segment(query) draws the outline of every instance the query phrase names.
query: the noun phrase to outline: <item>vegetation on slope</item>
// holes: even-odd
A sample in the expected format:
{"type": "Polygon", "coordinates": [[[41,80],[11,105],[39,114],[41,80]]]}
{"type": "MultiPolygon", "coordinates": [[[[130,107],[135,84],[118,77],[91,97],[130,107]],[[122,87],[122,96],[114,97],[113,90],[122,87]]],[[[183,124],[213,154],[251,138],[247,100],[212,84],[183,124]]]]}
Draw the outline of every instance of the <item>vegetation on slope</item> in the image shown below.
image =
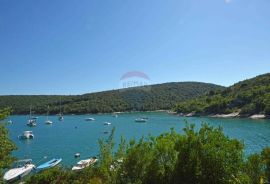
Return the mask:
{"type": "Polygon", "coordinates": [[[179,103],[174,107],[174,110],[181,113],[186,113],[195,112],[199,114],[215,114],[222,113],[227,114],[233,112],[240,112],[241,115],[245,115],[262,114],[270,115],[270,74],[264,74],[251,79],[240,82],[232,86],[220,91],[210,91],[208,94],[198,98],[179,103]]]}
{"type": "MultiPolygon", "coordinates": [[[[9,137],[8,132],[4,125],[4,122],[0,123],[0,177],[2,178],[4,168],[5,169],[14,161],[14,157],[13,157],[10,155],[12,151],[16,149],[15,145],[10,141],[9,137]]],[[[9,115],[10,109],[6,108],[4,109],[0,109],[0,121],[1,121],[7,117],[9,115]]],[[[1,184],[1,179],[0,182],[1,184]]]]}
{"type": "Polygon", "coordinates": [[[60,98],[62,102],[64,113],[72,114],[93,113],[99,113],[123,111],[145,111],[165,109],[170,109],[174,106],[176,102],[180,102],[186,100],[200,96],[207,93],[212,90],[224,89],[223,87],[211,84],[192,82],[182,82],[178,83],[170,83],[148,86],[147,88],[143,87],[133,88],[121,90],[115,90],[81,95],[67,96],[31,95],[27,96],[16,95],[14,96],[0,96],[0,108],[11,106],[14,114],[28,114],[30,105],[32,105],[35,112],[39,114],[46,113],[48,105],[52,114],[55,114],[59,112],[60,98]]]}

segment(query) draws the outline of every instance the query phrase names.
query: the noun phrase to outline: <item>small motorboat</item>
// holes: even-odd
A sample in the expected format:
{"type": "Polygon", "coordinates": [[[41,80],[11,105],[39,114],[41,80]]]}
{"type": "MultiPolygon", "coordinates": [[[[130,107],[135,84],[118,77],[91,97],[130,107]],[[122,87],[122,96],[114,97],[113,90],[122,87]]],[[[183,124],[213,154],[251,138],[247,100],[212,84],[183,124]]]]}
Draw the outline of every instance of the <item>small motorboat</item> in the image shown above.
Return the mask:
{"type": "Polygon", "coordinates": [[[79,161],[73,168],[72,166],[72,171],[80,171],[90,166],[95,164],[98,160],[96,157],[92,157],[92,158],[84,160],[79,161]]]}
{"type": "Polygon", "coordinates": [[[55,158],[47,162],[42,164],[36,168],[38,172],[39,171],[45,170],[56,166],[62,161],[62,158],[56,159],[55,158]]]}
{"type": "Polygon", "coordinates": [[[20,139],[33,139],[34,137],[34,135],[32,131],[25,131],[20,135],[17,137],[20,139]]]}
{"type": "Polygon", "coordinates": [[[59,121],[63,121],[64,120],[64,116],[62,115],[60,115],[58,119],[59,121]]]}
{"type": "Polygon", "coordinates": [[[76,153],[74,156],[75,158],[79,158],[80,157],[80,153],[76,153]]]}
{"type": "Polygon", "coordinates": [[[108,126],[112,124],[109,122],[103,122],[105,123],[103,124],[108,126]]]}
{"type": "Polygon", "coordinates": [[[135,119],[135,123],[136,122],[144,123],[147,122],[147,119],[143,118],[139,118],[135,119]]]}
{"type": "Polygon", "coordinates": [[[14,121],[10,120],[9,119],[8,124],[13,124],[13,122],[14,121]]]}
{"type": "Polygon", "coordinates": [[[45,121],[45,125],[46,124],[48,125],[53,124],[53,122],[49,120],[45,121]]]}
{"type": "Polygon", "coordinates": [[[9,170],[5,173],[3,178],[5,182],[10,182],[18,180],[29,174],[35,167],[36,166],[32,164],[32,160],[30,159],[26,159],[28,160],[23,160],[16,162],[17,167],[13,167],[15,168],[9,170]]]}
{"type": "Polygon", "coordinates": [[[95,121],[95,119],[93,118],[86,118],[85,121],[95,121]]]}

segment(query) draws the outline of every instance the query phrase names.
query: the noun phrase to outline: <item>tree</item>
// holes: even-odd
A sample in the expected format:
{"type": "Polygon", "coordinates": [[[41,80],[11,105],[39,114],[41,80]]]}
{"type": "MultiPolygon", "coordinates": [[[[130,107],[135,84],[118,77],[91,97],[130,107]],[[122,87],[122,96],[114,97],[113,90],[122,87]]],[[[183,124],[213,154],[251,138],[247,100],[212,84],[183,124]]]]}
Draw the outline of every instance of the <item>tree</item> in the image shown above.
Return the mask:
{"type": "MultiPolygon", "coordinates": [[[[11,156],[11,152],[16,149],[16,147],[14,143],[9,139],[8,131],[3,123],[0,123],[0,161],[0,176],[1,178],[3,174],[3,170],[9,167],[9,166],[15,159],[15,158],[11,156]]],[[[7,108],[5,109],[0,110],[0,120],[2,120],[6,118],[9,114],[11,109],[7,108]]]]}

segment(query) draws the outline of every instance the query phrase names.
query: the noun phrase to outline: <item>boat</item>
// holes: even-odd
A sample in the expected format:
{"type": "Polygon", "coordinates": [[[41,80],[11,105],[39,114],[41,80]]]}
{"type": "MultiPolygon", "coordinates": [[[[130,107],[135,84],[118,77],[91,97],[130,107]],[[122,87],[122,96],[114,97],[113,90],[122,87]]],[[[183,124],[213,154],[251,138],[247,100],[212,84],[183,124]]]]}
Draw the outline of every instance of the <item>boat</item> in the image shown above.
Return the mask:
{"type": "Polygon", "coordinates": [[[76,158],[80,157],[80,153],[77,153],[73,156],[76,158]]]}
{"type": "Polygon", "coordinates": [[[62,158],[56,159],[55,158],[51,160],[38,166],[36,169],[38,171],[46,170],[47,169],[57,166],[62,160],[62,158]]]}
{"type": "Polygon", "coordinates": [[[34,117],[32,117],[32,106],[30,106],[29,118],[27,124],[27,126],[31,127],[35,127],[37,125],[36,120],[38,120],[34,117]]]}
{"type": "Polygon", "coordinates": [[[118,114],[116,113],[115,113],[111,116],[117,118],[118,118],[118,114]]]}
{"type": "Polygon", "coordinates": [[[95,164],[98,160],[96,157],[92,157],[92,158],[84,160],[79,161],[73,168],[72,166],[72,171],[80,171],[90,166],[95,164]]]}
{"type": "Polygon", "coordinates": [[[8,124],[13,124],[13,121],[12,120],[8,120],[8,124]]]}
{"type": "Polygon", "coordinates": [[[21,160],[17,162],[16,163],[16,167],[13,167],[15,168],[9,170],[4,174],[3,178],[5,182],[10,182],[18,180],[29,174],[35,167],[36,166],[32,164],[32,160],[30,159],[26,159],[28,160],[21,160]]]}
{"type": "Polygon", "coordinates": [[[34,135],[32,131],[25,131],[20,135],[17,137],[20,139],[33,139],[34,137],[34,135]]]}
{"type": "Polygon", "coordinates": [[[112,124],[109,122],[104,122],[104,125],[108,125],[108,126],[112,124]]]}
{"type": "Polygon", "coordinates": [[[46,123],[44,124],[49,124],[47,125],[52,124],[53,124],[53,122],[49,120],[48,120],[44,122],[46,123]]]}
{"type": "Polygon", "coordinates": [[[85,121],[95,121],[95,119],[93,118],[86,118],[85,121]]]}
{"type": "Polygon", "coordinates": [[[45,124],[48,124],[49,125],[53,123],[50,119],[49,121],[49,105],[47,108],[47,118],[45,122],[45,124]]]}
{"type": "Polygon", "coordinates": [[[147,122],[147,119],[143,118],[138,118],[134,120],[136,121],[134,122],[141,122],[142,123],[147,122]]]}
{"type": "Polygon", "coordinates": [[[58,119],[59,121],[63,121],[64,119],[64,117],[62,111],[62,101],[60,97],[60,111],[58,119]]]}
{"type": "Polygon", "coordinates": [[[36,120],[32,119],[29,119],[27,125],[27,126],[31,127],[35,127],[37,125],[36,120]]]}

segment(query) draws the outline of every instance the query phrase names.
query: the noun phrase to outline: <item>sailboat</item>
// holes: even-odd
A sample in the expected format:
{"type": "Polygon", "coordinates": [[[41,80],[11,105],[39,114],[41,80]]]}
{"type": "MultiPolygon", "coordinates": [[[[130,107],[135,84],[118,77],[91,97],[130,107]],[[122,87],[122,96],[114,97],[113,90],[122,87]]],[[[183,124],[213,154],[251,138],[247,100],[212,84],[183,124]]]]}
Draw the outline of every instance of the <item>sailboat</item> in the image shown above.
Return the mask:
{"type": "Polygon", "coordinates": [[[62,99],[60,97],[60,111],[58,120],[61,121],[65,120],[64,119],[64,117],[62,111],[62,99]]]}
{"type": "Polygon", "coordinates": [[[30,106],[29,118],[27,124],[27,126],[33,127],[37,125],[36,123],[36,119],[32,117],[32,106],[30,106]]]}
{"type": "Polygon", "coordinates": [[[49,125],[53,123],[50,119],[49,121],[49,105],[47,108],[47,121],[46,119],[45,124],[48,124],[49,125]]]}
{"type": "MultiPolygon", "coordinates": [[[[87,117],[89,118],[85,118],[85,121],[95,121],[95,119],[91,117],[87,117]]],[[[88,100],[88,104],[87,108],[88,112],[90,111],[89,108],[89,102],[88,100]]]]}

